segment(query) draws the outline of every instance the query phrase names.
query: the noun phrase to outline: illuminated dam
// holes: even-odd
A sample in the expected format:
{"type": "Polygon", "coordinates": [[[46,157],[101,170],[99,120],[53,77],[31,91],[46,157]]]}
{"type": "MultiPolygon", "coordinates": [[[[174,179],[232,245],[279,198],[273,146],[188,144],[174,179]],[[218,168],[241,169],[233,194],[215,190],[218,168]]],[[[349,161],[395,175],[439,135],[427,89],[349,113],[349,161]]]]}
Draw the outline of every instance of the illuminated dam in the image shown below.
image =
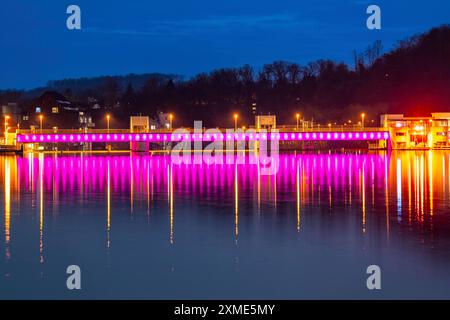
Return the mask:
{"type": "Polygon", "coordinates": [[[91,143],[120,142],[153,142],[151,143],[166,142],[195,141],[261,141],[268,140],[291,141],[359,141],[382,140],[390,140],[390,135],[388,131],[340,132],[321,132],[309,132],[295,133],[291,132],[263,133],[210,133],[117,133],[109,133],[105,132],[99,133],[43,133],[17,134],[17,143],[80,143],[87,142],[91,143]]]}

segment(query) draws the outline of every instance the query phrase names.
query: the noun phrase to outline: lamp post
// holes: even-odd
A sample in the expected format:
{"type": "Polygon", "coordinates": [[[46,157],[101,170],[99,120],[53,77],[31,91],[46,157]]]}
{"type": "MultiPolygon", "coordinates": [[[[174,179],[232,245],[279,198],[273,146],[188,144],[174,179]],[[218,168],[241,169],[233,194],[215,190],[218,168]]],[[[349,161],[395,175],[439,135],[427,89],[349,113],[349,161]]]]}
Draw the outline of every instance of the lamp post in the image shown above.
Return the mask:
{"type": "Polygon", "coordinates": [[[110,116],[108,113],[106,117],[107,121],[107,131],[109,134],[110,130],[110,116]]]}
{"type": "MultiPolygon", "coordinates": [[[[108,114],[106,115],[107,125],[107,132],[109,135],[110,131],[110,114],[108,114]]],[[[108,152],[111,151],[111,144],[107,143],[106,146],[106,148],[108,152]]]]}
{"type": "Polygon", "coordinates": [[[173,131],[173,114],[169,114],[170,127],[170,131],[173,131]]]}
{"type": "Polygon", "coordinates": [[[237,131],[237,123],[238,115],[236,114],[234,114],[234,121],[235,127],[235,131],[237,131]]]}
{"type": "Polygon", "coordinates": [[[5,123],[4,121],[5,131],[4,129],[5,136],[6,138],[6,134],[8,129],[8,121],[10,117],[9,115],[5,115],[5,123]]]}
{"type": "Polygon", "coordinates": [[[43,126],[43,115],[39,115],[40,125],[40,130],[42,134],[43,126]]]}
{"type": "Polygon", "coordinates": [[[361,116],[362,121],[361,122],[363,128],[364,128],[365,124],[364,122],[366,114],[365,116],[365,113],[362,113],[361,116]]]}
{"type": "Polygon", "coordinates": [[[296,129],[298,132],[299,128],[299,123],[300,115],[298,112],[296,115],[296,129]]]}

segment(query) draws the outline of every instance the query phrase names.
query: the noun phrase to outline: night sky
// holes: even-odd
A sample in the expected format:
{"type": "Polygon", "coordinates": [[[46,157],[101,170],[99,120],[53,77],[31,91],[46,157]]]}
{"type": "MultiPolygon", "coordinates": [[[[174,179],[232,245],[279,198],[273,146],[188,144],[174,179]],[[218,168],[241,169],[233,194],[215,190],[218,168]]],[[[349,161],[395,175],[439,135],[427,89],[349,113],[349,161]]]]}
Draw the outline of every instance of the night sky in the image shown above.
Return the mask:
{"type": "Polygon", "coordinates": [[[385,51],[391,49],[397,41],[439,25],[450,22],[450,0],[404,1],[324,0],[175,0],[133,0],[121,1],[77,0],[72,2],[49,0],[2,0],[0,4],[0,88],[30,88],[44,85],[48,80],[88,76],[109,75],[152,72],[175,73],[189,77],[197,73],[221,67],[233,67],[248,64],[258,68],[277,59],[301,63],[325,58],[351,63],[353,50],[361,51],[376,40],[382,40],[385,51]],[[366,9],[369,4],[378,4],[382,10],[382,31],[369,31],[366,27],[366,9]],[[74,3],[81,7],[82,30],[69,31],[66,27],[66,7],[74,3]]]}

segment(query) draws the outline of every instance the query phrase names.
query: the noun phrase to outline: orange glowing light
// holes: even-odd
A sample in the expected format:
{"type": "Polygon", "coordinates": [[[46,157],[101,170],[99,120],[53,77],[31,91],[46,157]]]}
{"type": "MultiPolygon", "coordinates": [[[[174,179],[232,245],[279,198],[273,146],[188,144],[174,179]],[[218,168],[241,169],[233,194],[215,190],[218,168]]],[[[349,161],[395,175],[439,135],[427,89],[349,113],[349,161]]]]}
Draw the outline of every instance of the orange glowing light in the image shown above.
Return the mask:
{"type": "Polygon", "coordinates": [[[416,126],[415,129],[415,131],[424,131],[424,126],[416,126]]]}

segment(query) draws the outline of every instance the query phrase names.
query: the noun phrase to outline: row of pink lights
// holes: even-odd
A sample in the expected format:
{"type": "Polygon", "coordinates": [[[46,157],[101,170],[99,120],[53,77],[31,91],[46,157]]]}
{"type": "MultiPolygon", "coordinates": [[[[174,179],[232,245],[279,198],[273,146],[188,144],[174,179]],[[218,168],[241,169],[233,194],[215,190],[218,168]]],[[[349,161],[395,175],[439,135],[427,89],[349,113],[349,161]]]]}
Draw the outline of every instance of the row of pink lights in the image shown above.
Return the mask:
{"type": "Polygon", "coordinates": [[[272,133],[268,134],[250,133],[214,134],[116,134],[45,134],[17,135],[17,142],[48,142],[52,143],[59,142],[145,142],[149,141],[153,142],[176,141],[211,141],[216,140],[239,141],[277,140],[286,141],[317,140],[389,140],[389,132],[363,132],[330,133],[321,132],[319,133],[272,133]]]}

